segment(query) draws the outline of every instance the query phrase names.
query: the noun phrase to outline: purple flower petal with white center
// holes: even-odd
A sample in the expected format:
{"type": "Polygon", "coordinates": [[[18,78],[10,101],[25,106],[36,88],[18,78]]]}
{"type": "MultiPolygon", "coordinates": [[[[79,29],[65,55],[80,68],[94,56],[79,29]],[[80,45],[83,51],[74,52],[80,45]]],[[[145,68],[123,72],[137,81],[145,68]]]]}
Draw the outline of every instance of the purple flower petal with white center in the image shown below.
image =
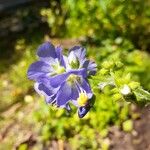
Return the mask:
{"type": "Polygon", "coordinates": [[[45,42],[45,43],[40,46],[39,46],[37,54],[40,58],[40,61],[38,61],[32,64],[31,65],[28,70],[28,72],[27,74],[29,79],[33,80],[37,80],[39,77],[44,76],[53,76],[65,72],[65,64],[64,57],[62,53],[62,48],[60,47],[56,47],[56,48],[49,42],[45,42]]]}
{"type": "Polygon", "coordinates": [[[84,77],[84,79],[87,75],[86,74],[86,70],[84,69],[81,69],[77,70],[71,70],[68,72],[62,73],[64,74],[57,75],[53,77],[52,77],[49,79],[51,86],[56,87],[57,87],[63,83],[71,74],[84,77]]]}
{"type": "Polygon", "coordinates": [[[50,64],[54,64],[56,63],[56,59],[63,67],[65,67],[65,63],[62,52],[62,48],[59,46],[55,48],[54,45],[49,42],[47,42],[43,43],[43,44],[39,46],[37,53],[37,54],[40,58],[41,61],[44,61],[50,64]]]}
{"type": "Polygon", "coordinates": [[[69,52],[68,59],[68,61],[65,59],[66,64],[68,65],[65,65],[70,67],[66,67],[68,71],[69,70],[72,68],[72,69],[76,69],[85,68],[87,72],[88,75],[91,76],[89,75],[94,75],[96,73],[96,69],[97,65],[96,66],[95,62],[91,61],[86,59],[86,50],[83,48],[79,46],[74,46],[76,47],[71,48],[69,52]]]}
{"type": "Polygon", "coordinates": [[[70,84],[70,82],[66,81],[63,82],[58,90],[58,91],[56,98],[56,102],[57,106],[61,107],[65,105],[69,102],[71,101],[75,106],[80,107],[77,102],[77,98],[81,97],[80,96],[80,93],[85,93],[87,97],[87,102],[86,101],[85,106],[89,99],[90,100],[93,94],[91,90],[89,85],[88,84],[84,79],[80,79],[80,81],[76,80],[75,81],[74,83],[70,84]]]}
{"type": "Polygon", "coordinates": [[[88,75],[93,75],[96,71],[96,64],[92,61],[86,59],[86,53],[85,49],[79,46],[76,46],[71,49],[69,53],[68,57],[64,56],[62,53],[62,48],[59,46],[55,48],[50,42],[45,42],[45,43],[41,45],[38,49],[37,55],[39,56],[40,61],[38,61],[32,64],[31,65],[28,70],[28,78],[36,81],[35,85],[35,89],[39,94],[44,96],[47,103],[49,103],[58,107],[65,108],[69,111],[71,110],[69,103],[72,102],[77,108],[78,106],[78,113],[80,118],[84,117],[89,110],[91,106],[89,104],[91,103],[91,99],[93,95],[91,88],[87,80],[88,75]]]}

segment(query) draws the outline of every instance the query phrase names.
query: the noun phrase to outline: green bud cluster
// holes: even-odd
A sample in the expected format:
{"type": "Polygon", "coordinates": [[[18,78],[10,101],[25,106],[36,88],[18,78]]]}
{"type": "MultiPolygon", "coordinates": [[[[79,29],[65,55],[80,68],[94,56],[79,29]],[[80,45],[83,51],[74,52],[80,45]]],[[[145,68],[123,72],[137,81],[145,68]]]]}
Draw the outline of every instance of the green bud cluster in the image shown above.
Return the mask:
{"type": "Polygon", "coordinates": [[[101,90],[99,91],[110,95],[115,100],[113,101],[124,100],[130,102],[136,103],[142,105],[146,105],[150,103],[150,93],[146,91],[141,87],[139,82],[133,81],[132,76],[132,74],[127,72],[125,69],[125,67],[122,62],[118,61],[119,62],[115,62],[111,60],[112,61],[104,61],[101,66],[101,68],[97,74],[97,75],[93,77],[90,81],[92,82],[91,85],[93,85],[93,89],[95,89],[96,85],[98,85],[97,87],[101,90]],[[122,71],[122,67],[124,67],[124,72],[122,71]],[[105,88],[108,87],[110,88],[105,88]]]}

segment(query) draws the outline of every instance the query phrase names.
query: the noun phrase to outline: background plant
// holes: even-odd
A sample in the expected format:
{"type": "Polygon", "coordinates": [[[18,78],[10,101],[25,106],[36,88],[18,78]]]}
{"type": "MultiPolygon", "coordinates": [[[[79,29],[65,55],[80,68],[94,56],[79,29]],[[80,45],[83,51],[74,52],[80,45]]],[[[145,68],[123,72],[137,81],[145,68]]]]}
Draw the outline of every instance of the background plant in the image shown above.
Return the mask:
{"type": "Polygon", "coordinates": [[[150,22],[149,18],[150,14],[149,10],[150,2],[149,0],[143,0],[145,1],[137,0],[133,1],[127,0],[108,0],[104,1],[100,0],[89,0],[88,2],[84,0],[78,0],[76,1],[70,0],[60,1],[51,1],[50,8],[45,9],[45,8],[41,10],[41,15],[44,16],[49,25],[51,29],[51,34],[54,36],[58,35],[62,37],[66,36],[67,37],[85,37],[89,39],[98,44],[99,44],[104,40],[109,38],[114,39],[119,36],[129,40],[134,44],[136,48],[144,49],[148,49],[150,42],[148,38],[150,32],[149,28],[150,22]]]}
{"type": "MultiPolygon", "coordinates": [[[[0,82],[0,96],[1,94],[0,109],[1,112],[8,108],[13,104],[22,104],[11,117],[11,114],[5,116],[1,115],[0,120],[0,127],[2,129],[8,125],[10,121],[15,121],[19,126],[24,125],[23,129],[27,128],[27,131],[31,131],[36,137],[35,149],[39,148],[40,149],[47,147],[54,141],[67,143],[72,149],[96,149],[100,148],[104,149],[108,149],[109,145],[108,134],[110,130],[111,126],[116,126],[122,131],[132,132],[134,119],[138,118],[140,116],[131,109],[138,106],[135,104],[131,104],[130,101],[143,105],[144,103],[140,103],[141,98],[143,102],[149,98],[144,98],[139,95],[139,99],[129,99],[130,97],[123,97],[120,93],[125,84],[130,87],[132,92],[136,95],[140,92],[135,91],[142,87],[146,90],[150,90],[150,68],[149,43],[149,17],[150,13],[149,8],[150,3],[149,0],[132,0],[134,1],[125,0],[100,1],[92,0],[88,1],[80,0],[75,1],[71,0],[53,1],[50,2],[50,7],[48,8],[43,7],[40,11],[42,17],[42,21],[47,22],[50,28],[47,32],[51,37],[64,38],[78,38],[83,37],[83,43],[82,43],[87,50],[89,58],[95,60],[98,65],[99,70],[96,76],[89,79],[90,82],[96,97],[94,106],[84,119],[78,119],[74,109],[71,114],[66,114],[65,110],[58,110],[46,105],[43,98],[39,98],[34,92],[32,82],[26,78],[26,72],[29,65],[36,59],[35,55],[37,47],[45,40],[43,34],[39,31],[40,27],[33,32],[29,32],[21,36],[14,43],[14,53],[9,56],[17,58],[18,61],[14,62],[9,59],[7,60],[7,64],[2,62],[0,66],[0,78],[2,82],[0,82]],[[111,83],[113,77],[118,87],[118,89],[111,83]]],[[[9,134],[4,142],[1,143],[0,148],[5,149],[11,149],[18,141],[19,134],[24,133],[19,127],[19,131],[17,135],[9,134]]],[[[27,146],[20,146],[27,148],[28,144],[24,144],[27,146]]],[[[1,48],[4,53],[5,49],[1,48]]],[[[59,39],[60,43],[63,39],[59,39]]]]}

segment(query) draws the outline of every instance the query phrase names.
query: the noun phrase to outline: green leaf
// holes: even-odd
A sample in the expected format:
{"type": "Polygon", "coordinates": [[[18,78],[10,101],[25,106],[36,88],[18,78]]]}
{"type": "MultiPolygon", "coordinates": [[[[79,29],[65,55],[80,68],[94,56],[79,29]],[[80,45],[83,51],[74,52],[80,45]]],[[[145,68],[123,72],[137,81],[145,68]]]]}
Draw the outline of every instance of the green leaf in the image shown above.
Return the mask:
{"type": "Polygon", "coordinates": [[[141,88],[139,88],[135,90],[134,93],[137,99],[137,102],[143,105],[149,104],[150,102],[150,93],[147,91],[141,88]]]}

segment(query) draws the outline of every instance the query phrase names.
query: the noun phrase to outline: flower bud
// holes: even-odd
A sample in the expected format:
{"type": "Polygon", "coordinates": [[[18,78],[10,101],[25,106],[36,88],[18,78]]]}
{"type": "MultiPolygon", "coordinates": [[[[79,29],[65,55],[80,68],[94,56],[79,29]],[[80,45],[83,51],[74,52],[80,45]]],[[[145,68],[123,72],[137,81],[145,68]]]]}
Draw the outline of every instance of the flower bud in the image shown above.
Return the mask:
{"type": "Polygon", "coordinates": [[[124,85],[122,89],[121,88],[120,92],[125,100],[129,102],[132,102],[136,100],[136,98],[134,92],[132,92],[130,87],[128,85],[124,85]]]}
{"type": "Polygon", "coordinates": [[[128,85],[124,85],[122,89],[120,91],[122,95],[127,95],[131,94],[131,90],[129,86],[128,85]]]}

